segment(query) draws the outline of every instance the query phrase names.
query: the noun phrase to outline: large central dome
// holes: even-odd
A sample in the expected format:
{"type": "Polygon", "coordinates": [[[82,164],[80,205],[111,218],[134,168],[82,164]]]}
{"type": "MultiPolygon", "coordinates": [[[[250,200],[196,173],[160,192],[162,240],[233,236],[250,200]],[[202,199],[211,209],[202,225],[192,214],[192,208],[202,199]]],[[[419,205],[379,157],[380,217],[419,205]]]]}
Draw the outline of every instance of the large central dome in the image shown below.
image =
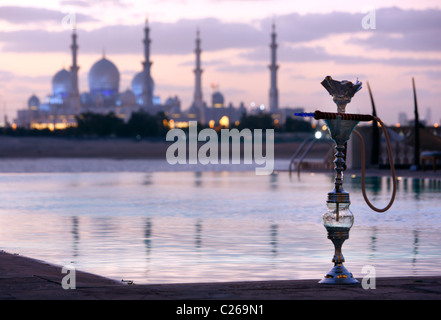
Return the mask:
{"type": "Polygon", "coordinates": [[[94,94],[100,93],[104,95],[113,95],[118,93],[119,89],[119,85],[120,75],[118,70],[116,66],[110,61],[103,57],[103,58],[95,63],[90,70],[88,76],[90,92],[94,94]]]}

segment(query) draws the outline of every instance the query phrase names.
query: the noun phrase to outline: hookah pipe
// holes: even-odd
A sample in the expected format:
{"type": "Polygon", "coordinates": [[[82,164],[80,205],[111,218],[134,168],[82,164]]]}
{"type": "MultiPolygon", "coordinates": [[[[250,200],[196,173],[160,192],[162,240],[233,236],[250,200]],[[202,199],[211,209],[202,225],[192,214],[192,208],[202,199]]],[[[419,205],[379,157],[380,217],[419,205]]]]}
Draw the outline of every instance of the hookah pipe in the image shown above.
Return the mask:
{"type": "Polygon", "coordinates": [[[336,144],[335,163],[334,169],[336,173],[334,190],[328,193],[327,206],[327,212],[323,214],[322,219],[328,234],[328,238],[333,242],[335,251],[332,261],[334,266],[319,283],[328,284],[353,284],[358,282],[343,264],[345,260],[342,253],[342,248],[343,242],[349,238],[349,233],[354,221],[353,215],[349,208],[350,204],[349,193],[343,189],[343,172],[346,168],[345,159],[346,158],[347,142],[350,138],[351,132],[355,131],[361,142],[362,162],[362,191],[364,199],[370,208],[378,212],[384,212],[388,210],[394,202],[396,193],[396,180],[392,154],[392,150],[388,133],[384,124],[379,117],[368,115],[349,114],[345,112],[346,105],[350,102],[355,93],[361,89],[361,82],[358,81],[354,84],[348,81],[337,81],[328,76],[321,83],[332,97],[337,106],[337,113],[316,111],[313,113],[296,113],[295,116],[314,117],[316,120],[323,119],[327,125],[330,134],[332,139],[336,144]],[[388,148],[388,151],[393,179],[393,192],[389,204],[383,208],[377,208],[370,202],[366,194],[365,187],[365,148],[364,141],[360,133],[353,129],[361,121],[375,121],[379,123],[384,133],[388,148]]]}
{"type": "Polygon", "coordinates": [[[371,121],[377,121],[380,125],[383,131],[387,145],[392,177],[393,177],[393,189],[391,198],[388,204],[383,208],[378,208],[373,205],[369,200],[366,193],[365,186],[365,145],[364,140],[359,132],[355,129],[354,131],[360,140],[361,144],[362,178],[362,193],[365,200],[368,206],[373,210],[377,212],[384,212],[388,210],[392,205],[395,199],[396,193],[396,175],[393,160],[392,150],[388,133],[384,124],[381,119],[375,116],[370,115],[341,113],[323,112],[318,110],[312,113],[296,113],[295,116],[312,117],[317,120],[324,119],[335,119],[370,122],[371,121]]]}

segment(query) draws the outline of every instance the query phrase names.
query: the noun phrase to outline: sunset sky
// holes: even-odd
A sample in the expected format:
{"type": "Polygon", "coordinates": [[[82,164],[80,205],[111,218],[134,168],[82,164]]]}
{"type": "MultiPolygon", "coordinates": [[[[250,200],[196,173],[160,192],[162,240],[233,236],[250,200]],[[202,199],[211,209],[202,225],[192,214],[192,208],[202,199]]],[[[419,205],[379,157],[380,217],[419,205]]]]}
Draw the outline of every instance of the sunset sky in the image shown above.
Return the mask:
{"type": "Polygon", "coordinates": [[[441,2],[436,0],[344,1],[244,0],[143,0],[139,1],[115,0],[71,1],[67,0],[35,1],[16,1],[2,0],[0,7],[0,117],[7,113],[9,120],[14,120],[17,110],[25,107],[30,96],[35,93],[42,101],[51,91],[51,79],[56,72],[71,65],[70,46],[71,28],[61,22],[66,15],[75,13],[79,48],[80,92],[89,91],[87,75],[91,67],[103,54],[117,66],[121,74],[120,92],[128,89],[134,75],[142,69],[144,21],[148,18],[150,27],[152,71],[156,94],[164,101],[171,96],[179,96],[184,110],[190,106],[193,97],[195,36],[198,27],[201,35],[204,100],[210,104],[211,84],[216,83],[228,102],[238,106],[242,101],[249,109],[251,103],[268,105],[269,96],[270,33],[272,22],[276,25],[278,48],[278,79],[280,107],[304,107],[306,111],[322,110],[335,111],[336,107],[320,83],[327,74],[338,80],[360,80],[365,85],[347,108],[347,112],[372,113],[366,82],[368,81],[373,91],[379,117],[389,124],[398,122],[398,112],[405,112],[410,120],[413,116],[412,76],[416,82],[420,118],[426,119],[429,107],[431,111],[430,124],[441,122],[441,2]],[[362,20],[369,14],[375,16],[375,29],[363,29],[362,20]]]}

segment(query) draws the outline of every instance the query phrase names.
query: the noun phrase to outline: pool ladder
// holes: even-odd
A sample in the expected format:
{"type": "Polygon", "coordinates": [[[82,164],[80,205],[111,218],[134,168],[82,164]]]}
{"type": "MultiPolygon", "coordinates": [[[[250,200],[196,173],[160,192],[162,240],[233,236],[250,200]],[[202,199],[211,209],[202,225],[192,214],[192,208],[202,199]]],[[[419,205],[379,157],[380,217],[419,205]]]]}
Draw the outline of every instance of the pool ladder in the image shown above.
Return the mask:
{"type": "Polygon", "coordinates": [[[293,169],[295,166],[296,159],[302,150],[306,147],[306,148],[301,155],[297,162],[297,173],[300,174],[300,168],[303,161],[306,156],[311,149],[314,144],[318,139],[317,139],[314,136],[306,138],[297,150],[290,159],[289,164],[289,176],[291,177],[293,169]],[[307,146],[306,145],[309,141],[309,143],[307,146]]]}

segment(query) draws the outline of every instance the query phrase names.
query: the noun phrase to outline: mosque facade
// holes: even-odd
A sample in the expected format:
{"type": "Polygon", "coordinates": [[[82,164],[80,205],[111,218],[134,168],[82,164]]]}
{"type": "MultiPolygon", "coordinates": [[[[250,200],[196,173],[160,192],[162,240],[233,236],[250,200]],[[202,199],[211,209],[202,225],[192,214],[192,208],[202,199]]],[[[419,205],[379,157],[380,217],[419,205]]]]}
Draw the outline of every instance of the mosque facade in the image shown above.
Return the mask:
{"type": "MultiPolygon", "coordinates": [[[[52,77],[52,92],[41,101],[36,95],[32,95],[28,100],[27,108],[18,111],[15,123],[20,127],[31,129],[62,129],[72,126],[76,126],[76,116],[87,112],[105,114],[113,113],[127,122],[134,112],[145,111],[153,115],[162,112],[169,118],[169,127],[187,127],[190,121],[197,121],[202,125],[212,127],[222,126],[227,127],[238,122],[247,111],[243,103],[236,107],[231,104],[226,105],[224,97],[217,87],[213,87],[210,104],[204,101],[202,90],[201,43],[198,29],[196,37],[194,98],[192,103],[186,111],[181,111],[181,102],[177,96],[169,97],[163,104],[155,92],[155,84],[151,75],[151,71],[149,26],[147,22],[144,29],[144,58],[142,70],[134,75],[131,84],[131,88],[124,91],[120,91],[120,73],[116,65],[103,54],[100,60],[94,63],[88,73],[88,91],[80,93],[78,89],[78,72],[80,68],[77,62],[78,51],[77,34],[73,30],[71,47],[72,64],[69,70],[63,68],[52,77]]],[[[270,103],[271,113],[276,122],[283,121],[285,114],[278,106],[277,76],[275,32],[273,27],[271,47],[270,83],[270,103]]]]}

